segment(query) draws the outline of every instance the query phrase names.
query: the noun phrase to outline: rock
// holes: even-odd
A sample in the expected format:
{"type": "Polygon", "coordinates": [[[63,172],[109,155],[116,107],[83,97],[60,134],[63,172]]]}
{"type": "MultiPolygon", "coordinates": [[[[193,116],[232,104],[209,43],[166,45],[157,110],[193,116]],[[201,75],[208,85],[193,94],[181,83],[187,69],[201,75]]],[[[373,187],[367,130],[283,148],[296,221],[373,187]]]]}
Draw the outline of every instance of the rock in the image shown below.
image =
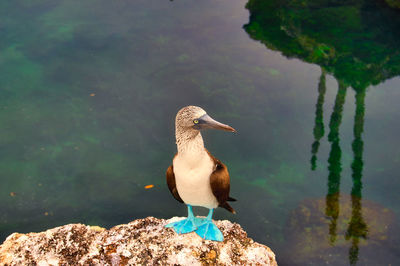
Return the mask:
{"type": "Polygon", "coordinates": [[[144,219],[139,219],[127,224],[118,225],[108,230],[97,226],[88,226],[80,224],[70,224],[48,230],[44,232],[23,234],[15,233],[9,236],[0,247],[0,265],[204,265],[208,264],[231,265],[277,265],[274,253],[267,247],[253,241],[239,225],[228,221],[216,221],[216,225],[220,228],[224,236],[224,242],[217,242],[204,240],[194,233],[178,235],[172,229],[163,227],[168,223],[181,219],[176,217],[166,220],[149,217],[144,219]]]}

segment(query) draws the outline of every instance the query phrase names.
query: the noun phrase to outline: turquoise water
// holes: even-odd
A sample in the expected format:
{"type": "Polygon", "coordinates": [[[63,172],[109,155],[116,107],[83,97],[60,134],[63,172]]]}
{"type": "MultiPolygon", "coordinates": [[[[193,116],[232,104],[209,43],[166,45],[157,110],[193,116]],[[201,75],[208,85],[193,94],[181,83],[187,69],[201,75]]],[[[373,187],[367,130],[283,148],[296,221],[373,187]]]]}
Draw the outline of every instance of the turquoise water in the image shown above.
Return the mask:
{"type": "MultiPolygon", "coordinates": [[[[395,265],[400,263],[399,198],[400,182],[397,169],[400,159],[398,140],[400,133],[398,105],[400,98],[400,30],[399,12],[375,1],[345,1],[340,6],[334,1],[177,1],[156,0],[116,1],[53,1],[47,0],[27,1],[17,0],[0,2],[0,148],[0,242],[13,232],[40,231],[67,223],[82,223],[109,227],[147,216],[166,218],[186,215],[186,208],[173,199],[165,185],[165,171],[175,154],[174,123],[175,114],[182,107],[190,104],[202,106],[214,118],[235,127],[237,134],[208,131],[203,134],[207,148],[228,166],[231,176],[231,195],[239,200],[232,204],[238,214],[234,216],[221,208],[216,211],[214,219],[227,219],[240,223],[253,239],[269,246],[275,251],[280,265],[320,265],[324,264],[395,265]]],[[[206,210],[198,209],[194,213],[205,214],[206,210]]]]}

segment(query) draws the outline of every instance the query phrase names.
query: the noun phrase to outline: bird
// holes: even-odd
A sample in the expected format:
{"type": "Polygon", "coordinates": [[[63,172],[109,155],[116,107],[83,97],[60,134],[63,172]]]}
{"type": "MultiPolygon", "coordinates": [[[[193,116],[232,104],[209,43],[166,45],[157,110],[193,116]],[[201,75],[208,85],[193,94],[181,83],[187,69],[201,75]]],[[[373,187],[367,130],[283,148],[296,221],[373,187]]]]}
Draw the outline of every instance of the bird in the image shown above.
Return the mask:
{"type": "Polygon", "coordinates": [[[166,172],[166,178],[168,187],[171,193],[176,200],[187,205],[188,211],[188,217],[180,221],[169,223],[165,227],[172,228],[179,234],[183,234],[195,231],[203,239],[223,242],[223,235],[216,225],[212,221],[213,210],[218,207],[222,207],[234,214],[237,212],[229,205],[228,201],[235,201],[237,200],[229,196],[230,188],[230,176],[227,168],[221,161],[216,158],[205,148],[202,136],[200,131],[206,129],[217,129],[232,132],[236,132],[236,130],[230,126],[219,122],[210,117],[201,107],[195,106],[186,106],[179,110],[176,116],[175,123],[175,132],[177,152],[166,172]],[[206,218],[195,217],[193,213],[192,206],[200,206],[210,209],[206,218]]]}

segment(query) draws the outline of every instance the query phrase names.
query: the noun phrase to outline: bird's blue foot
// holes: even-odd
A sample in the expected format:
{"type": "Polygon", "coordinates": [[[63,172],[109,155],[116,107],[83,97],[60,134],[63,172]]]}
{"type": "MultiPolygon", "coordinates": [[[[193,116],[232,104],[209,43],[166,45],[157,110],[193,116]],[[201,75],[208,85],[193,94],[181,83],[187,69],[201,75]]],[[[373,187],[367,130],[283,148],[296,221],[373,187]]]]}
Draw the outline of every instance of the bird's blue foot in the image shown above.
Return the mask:
{"type": "Polygon", "coordinates": [[[204,239],[209,240],[217,241],[221,242],[224,240],[222,232],[221,232],[215,224],[212,223],[214,222],[206,222],[202,224],[204,225],[199,226],[197,230],[196,231],[197,234],[204,239]]]}
{"type": "Polygon", "coordinates": [[[222,242],[224,240],[222,232],[218,229],[218,228],[212,221],[213,208],[212,210],[211,208],[210,211],[207,217],[195,232],[201,237],[204,239],[222,242]]]}
{"type": "Polygon", "coordinates": [[[173,228],[178,234],[183,234],[195,231],[197,228],[195,222],[188,218],[179,221],[167,224],[165,227],[169,228],[173,228]]]}
{"type": "Polygon", "coordinates": [[[164,226],[168,228],[172,228],[179,234],[183,234],[195,231],[198,227],[198,226],[202,224],[204,219],[198,218],[193,215],[192,208],[189,204],[188,206],[188,218],[184,219],[183,220],[167,224],[167,225],[164,226]]]}

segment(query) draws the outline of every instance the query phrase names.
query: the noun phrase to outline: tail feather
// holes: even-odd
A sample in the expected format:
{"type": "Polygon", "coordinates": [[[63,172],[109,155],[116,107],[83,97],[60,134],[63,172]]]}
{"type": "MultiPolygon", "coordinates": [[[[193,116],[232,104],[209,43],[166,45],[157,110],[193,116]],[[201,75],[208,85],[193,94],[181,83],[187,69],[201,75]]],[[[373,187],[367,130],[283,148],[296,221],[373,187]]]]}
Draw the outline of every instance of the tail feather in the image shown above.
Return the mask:
{"type": "Polygon", "coordinates": [[[227,201],[237,201],[235,198],[229,197],[228,197],[227,201]]]}
{"type": "Polygon", "coordinates": [[[219,206],[223,208],[224,208],[230,212],[234,214],[236,214],[236,211],[226,202],[221,205],[219,206]]]}

